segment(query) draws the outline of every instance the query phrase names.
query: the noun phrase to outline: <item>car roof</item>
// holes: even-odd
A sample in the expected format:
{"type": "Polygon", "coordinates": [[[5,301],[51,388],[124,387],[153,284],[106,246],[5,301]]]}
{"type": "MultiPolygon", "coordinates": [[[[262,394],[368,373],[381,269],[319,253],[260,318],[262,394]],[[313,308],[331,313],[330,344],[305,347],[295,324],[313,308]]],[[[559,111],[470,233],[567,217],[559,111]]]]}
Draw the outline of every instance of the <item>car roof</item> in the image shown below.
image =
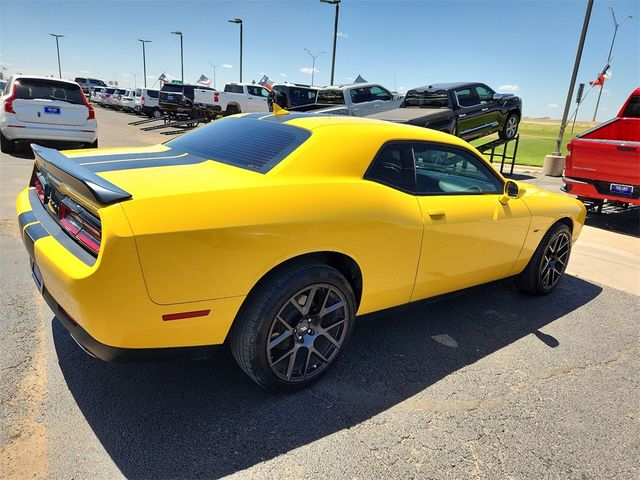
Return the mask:
{"type": "Polygon", "coordinates": [[[481,84],[480,82],[453,82],[449,83],[443,83],[431,84],[410,89],[415,91],[430,90],[449,90],[473,86],[481,84]]]}
{"type": "Polygon", "coordinates": [[[322,89],[334,89],[345,90],[351,88],[360,88],[364,87],[381,86],[380,84],[376,83],[353,83],[351,84],[346,84],[334,85],[322,87],[322,89]]]}
{"type": "Polygon", "coordinates": [[[13,77],[13,81],[16,81],[22,79],[44,80],[53,81],[70,84],[71,85],[77,85],[77,82],[63,79],[44,76],[32,75],[17,75],[13,77]]]}

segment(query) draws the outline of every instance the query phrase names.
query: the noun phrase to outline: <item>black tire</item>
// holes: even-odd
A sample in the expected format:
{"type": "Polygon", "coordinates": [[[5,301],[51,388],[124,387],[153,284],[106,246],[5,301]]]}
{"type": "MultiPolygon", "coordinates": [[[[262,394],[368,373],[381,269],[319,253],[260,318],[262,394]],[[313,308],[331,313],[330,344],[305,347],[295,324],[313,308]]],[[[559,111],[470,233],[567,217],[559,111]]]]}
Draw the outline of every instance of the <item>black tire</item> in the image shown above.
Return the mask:
{"type": "Polygon", "coordinates": [[[240,113],[240,110],[238,106],[234,105],[228,105],[226,111],[226,116],[233,115],[240,113]]]}
{"type": "Polygon", "coordinates": [[[10,140],[3,135],[1,131],[0,132],[0,151],[3,153],[11,154],[15,153],[16,145],[16,144],[15,140],[10,140]]]}
{"type": "Polygon", "coordinates": [[[154,108],[150,116],[157,119],[161,117],[162,115],[162,113],[160,109],[158,108],[154,108]]]}
{"type": "Polygon", "coordinates": [[[566,224],[558,222],[552,226],[542,239],[524,271],[516,278],[515,282],[518,289],[524,292],[535,295],[545,295],[554,290],[560,281],[568,263],[571,251],[571,242],[572,232],[566,224]]]}
{"type": "Polygon", "coordinates": [[[518,130],[519,122],[519,117],[516,113],[512,113],[508,115],[503,128],[499,133],[499,137],[504,140],[513,139],[516,135],[518,130]]]}
{"type": "Polygon", "coordinates": [[[230,344],[233,355],[241,369],[259,385],[268,390],[282,390],[291,391],[305,388],[320,379],[334,363],[348,341],[353,328],[355,315],[355,298],[351,285],[339,271],[319,262],[310,262],[301,264],[295,264],[269,275],[252,291],[239,313],[230,334],[230,344]],[[331,311],[321,315],[326,310],[331,311]]]}

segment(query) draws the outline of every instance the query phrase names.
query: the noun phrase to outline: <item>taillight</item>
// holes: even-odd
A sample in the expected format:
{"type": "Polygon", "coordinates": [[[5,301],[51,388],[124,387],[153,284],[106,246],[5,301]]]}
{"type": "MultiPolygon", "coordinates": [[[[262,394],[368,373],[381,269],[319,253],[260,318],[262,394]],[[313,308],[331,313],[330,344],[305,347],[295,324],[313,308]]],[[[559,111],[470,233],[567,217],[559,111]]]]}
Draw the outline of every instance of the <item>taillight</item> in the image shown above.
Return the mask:
{"type": "Polygon", "coordinates": [[[44,202],[45,196],[45,192],[44,187],[39,179],[38,180],[37,176],[34,182],[34,186],[36,190],[38,197],[43,204],[44,202]]]}
{"type": "Polygon", "coordinates": [[[16,82],[14,82],[12,86],[12,88],[10,96],[5,99],[4,102],[4,111],[10,113],[16,113],[13,109],[12,103],[16,98],[16,82]]]}
{"type": "Polygon", "coordinates": [[[84,247],[91,252],[97,255],[99,253],[101,242],[101,223],[99,219],[89,213],[83,208],[67,199],[65,199],[59,204],[58,213],[58,221],[65,231],[73,237],[84,247]]]}
{"type": "Polygon", "coordinates": [[[140,102],[141,106],[144,106],[145,102],[145,97],[143,96],[141,96],[140,102]]]}
{"type": "Polygon", "coordinates": [[[219,101],[219,92],[215,92],[214,95],[214,102],[218,103],[219,101]]]}
{"type": "Polygon", "coordinates": [[[82,97],[84,104],[88,109],[88,113],[87,120],[90,120],[95,119],[95,112],[93,107],[87,99],[85,95],[83,94],[82,93],[82,97]]]}

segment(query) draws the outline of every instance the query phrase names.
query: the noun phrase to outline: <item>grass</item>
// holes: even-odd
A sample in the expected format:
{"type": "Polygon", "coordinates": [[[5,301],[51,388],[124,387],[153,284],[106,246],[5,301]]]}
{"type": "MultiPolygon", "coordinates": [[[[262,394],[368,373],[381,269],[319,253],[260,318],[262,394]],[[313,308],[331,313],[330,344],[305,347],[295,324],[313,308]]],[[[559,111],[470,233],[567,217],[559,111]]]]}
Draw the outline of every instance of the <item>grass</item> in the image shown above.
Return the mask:
{"type": "MultiPolygon", "coordinates": [[[[530,166],[543,166],[544,156],[553,153],[560,125],[560,120],[534,120],[525,118],[520,122],[519,129],[520,137],[516,161],[516,164],[530,166]]],[[[573,134],[571,132],[571,122],[567,127],[563,141],[563,154],[566,154],[566,145],[572,137],[596,125],[589,122],[577,122],[573,134]]],[[[498,138],[497,134],[478,139],[471,142],[472,145],[478,146],[498,138]]],[[[507,154],[511,154],[514,146],[510,146],[507,154]]],[[[498,147],[495,153],[502,152],[502,147],[498,147]]]]}

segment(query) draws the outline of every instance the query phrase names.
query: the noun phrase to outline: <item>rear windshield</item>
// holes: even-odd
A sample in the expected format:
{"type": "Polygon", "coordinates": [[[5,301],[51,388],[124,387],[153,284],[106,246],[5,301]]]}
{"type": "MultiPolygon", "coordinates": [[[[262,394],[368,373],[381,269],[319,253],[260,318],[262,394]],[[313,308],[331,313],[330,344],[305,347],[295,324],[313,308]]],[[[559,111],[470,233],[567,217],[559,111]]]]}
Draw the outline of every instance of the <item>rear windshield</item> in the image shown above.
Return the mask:
{"type": "Polygon", "coordinates": [[[266,173],[295,150],[308,139],[311,134],[308,130],[284,124],[254,119],[240,118],[230,118],[218,121],[172,140],[165,144],[170,147],[177,150],[238,167],[262,173],[266,173]]]}
{"type": "Polygon", "coordinates": [[[107,93],[111,94],[115,92],[117,90],[114,88],[107,88],[103,90],[103,93],[107,93]]]}
{"type": "Polygon", "coordinates": [[[446,90],[427,91],[411,90],[406,93],[404,104],[405,107],[442,108],[450,108],[448,94],[446,90]]]}
{"type": "Polygon", "coordinates": [[[640,117],[640,96],[632,96],[629,101],[623,113],[622,117],[633,117],[637,118],[640,117]]]}
{"type": "Polygon", "coordinates": [[[177,92],[182,93],[183,89],[183,85],[173,84],[166,84],[160,89],[164,92],[172,92],[176,93],[177,92]]]}
{"type": "Polygon", "coordinates": [[[88,80],[91,84],[100,86],[104,86],[106,85],[102,80],[94,79],[88,79],[88,80]]]}
{"type": "Polygon", "coordinates": [[[340,105],[345,104],[344,98],[343,91],[338,89],[326,89],[318,91],[317,96],[316,102],[320,104],[333,104],[340,105]]]}
{"type": "Polygon", "coordinates": [[[16,88],[15,92],[18,99],[48,99],[68,102],[73,104],[84,105],[84,97],[82,91],[78,85],[54,81],[55,80],[29,79],[20,79],[14,83],[16,88]]]}

